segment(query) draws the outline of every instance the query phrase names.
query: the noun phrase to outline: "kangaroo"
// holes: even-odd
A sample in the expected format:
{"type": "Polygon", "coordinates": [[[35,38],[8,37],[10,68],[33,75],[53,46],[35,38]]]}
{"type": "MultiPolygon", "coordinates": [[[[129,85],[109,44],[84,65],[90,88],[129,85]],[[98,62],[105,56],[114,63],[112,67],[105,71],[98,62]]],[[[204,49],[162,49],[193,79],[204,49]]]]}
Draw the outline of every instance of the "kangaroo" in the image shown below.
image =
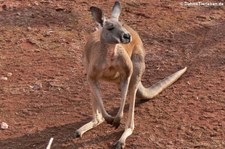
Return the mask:
{"type": "Polygon", "coordinates": [[[93,6],[89,7],[93,18],[97,23],[99,27],[95,32],[91,34],[87,40],[83,54],[83,61],[88,80],[93,97],[92,99],[93,119],[89,122],[78,129],[75,134],[76,137],[80,137],[87,131],[97,126],[105,121],[116,128],[118,128],[120,124],[120,120],[122,119],[125,105],[126,98],[128,98],[129,108],[128,115],[128,119],[126,122],[125,129],[121,137],[115,145],[116,149],[124,148],[127,137],[131,135],[134,129],[134,117],[135,99],[141,99],[146,101],[156,96],[163,90],[176,81],[186,71],[186,67],[169,76],[150,87],[146,88],[141,84],[141,79],[145,69],[145,51],[141,40],[137,32],[127,25],[119,21],[119,17],[121,12],[121,6],[119,1],[116,1],[112,9],[112,16],[108,19],[105,18],[101,9],[93,6]],[[112,116],[105,110],[99,87],[99,80],[103,80],[116,83],[120,89],[121,93],[120,107],[115,117],[112,116]]]}

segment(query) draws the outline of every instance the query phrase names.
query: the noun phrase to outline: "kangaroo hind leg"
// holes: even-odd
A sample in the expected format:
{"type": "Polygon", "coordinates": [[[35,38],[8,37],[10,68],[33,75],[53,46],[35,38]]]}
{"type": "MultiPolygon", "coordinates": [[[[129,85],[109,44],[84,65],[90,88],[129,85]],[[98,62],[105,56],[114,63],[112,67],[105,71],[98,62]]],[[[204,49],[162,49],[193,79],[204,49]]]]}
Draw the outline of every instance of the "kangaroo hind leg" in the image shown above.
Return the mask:
{"type": "Polygon", "coordinates": [[[100,109],[95,98],[92,98],[92,103],[93,117],[91,121],[83,125],[83,126],[76,130],[75,135],[75,137],[82,137],[83,134],[89,130],[99,125],[104,122],[104,118],[103,117],[100,109]]]}

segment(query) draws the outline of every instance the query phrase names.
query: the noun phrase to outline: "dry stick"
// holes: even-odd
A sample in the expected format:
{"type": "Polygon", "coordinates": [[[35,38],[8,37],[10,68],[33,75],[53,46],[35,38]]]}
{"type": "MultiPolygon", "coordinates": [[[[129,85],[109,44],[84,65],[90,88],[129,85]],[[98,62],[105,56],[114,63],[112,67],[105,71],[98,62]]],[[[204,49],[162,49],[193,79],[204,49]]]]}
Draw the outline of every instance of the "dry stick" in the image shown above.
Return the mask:
{"type": "Polygon", "coordinates": [[[51,148],[51,144],[52,144],[54,138],[50,138],[48,145],[46,148],[46,149],[50,149],[51,148]]]}

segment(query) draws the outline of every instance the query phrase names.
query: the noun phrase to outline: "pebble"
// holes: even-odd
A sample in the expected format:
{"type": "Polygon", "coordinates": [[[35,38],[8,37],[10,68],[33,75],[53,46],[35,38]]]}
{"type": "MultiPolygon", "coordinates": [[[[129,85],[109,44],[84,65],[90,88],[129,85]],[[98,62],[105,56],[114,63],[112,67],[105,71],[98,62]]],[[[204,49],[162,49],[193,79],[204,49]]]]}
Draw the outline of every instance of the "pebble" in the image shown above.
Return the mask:
{"type": "Polygon", "coordinates": [[[1,80],[7,81],[9,79],[6,77],[2,76],[0,79],[1,80]]]}
{"type": "Polygon", "coordinates": [[[53,33],[55,32],[51,30],[48,30],[45,34],[45,36],[49,36],[53,33]]]}
{"type": "Polygon", "coordinates": [[[30,87],[31,89],[36,90],[41,90],[42,88],[42,83],[38,81],[34,84],[32,85],[30,85],[30,87]]]}
{"type": "Polygon", "coordinates": [[[57,5],[57,8],[54,10],[59,11],[64,11],[66,9],[64,8],[60,5],[57,5]]]}
{"type": "Polygon", "coordinates": [[[7,77],[11,77],[12,75],[12,73],[10,71],[8,74],[7,72],[7,77]]]}
{"type": "Polygon", "coordinates": [[[27,31],[31,31],[33,29],[31,27],[27,27],[27,31]]]}
{"type": "Polygon", "coordinates": [[[7,123],[3,122],[1,124],[1,129],[5,130],[9,128],[7,127],[9,127],[7,123]]]}
{"type": "Polygon", "coordinates": [[[21,13],[19,12],[16,13],[17,16],[21,16],[21,13]]]}
{"type": "Polygon", "coordinates": [[[34,5],[39,6],[39,5],[38,1],[34,1],[34,5]]]}

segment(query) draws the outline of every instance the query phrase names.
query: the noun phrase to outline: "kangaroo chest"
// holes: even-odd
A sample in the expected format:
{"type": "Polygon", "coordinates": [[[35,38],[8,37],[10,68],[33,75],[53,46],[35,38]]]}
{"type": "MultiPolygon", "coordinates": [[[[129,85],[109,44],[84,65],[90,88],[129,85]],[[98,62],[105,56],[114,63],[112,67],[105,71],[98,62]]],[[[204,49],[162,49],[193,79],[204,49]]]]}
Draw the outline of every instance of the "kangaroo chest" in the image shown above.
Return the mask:
{"type": "Polygon", "coordinates": [[[102,77],[101,77],[102,79],[110,81],[118,79],[120,77],[121,71],[120,73],[121,68],[120,61],[120,57],[118,52],[119,52],[117,48],[113,49],[111,49],[107,52],[102,68],[102,77]]]}
{"type": "Polygon", "coordinates": [[[109,57],[109,59],[107,59],[105,64],[103,65],[102,69],[102,73],[101,77],[102,76],[101,78],[104,80],[111,81],[111,80],[115,80],[119,78],[121,73],[120,71],[121,69],[119,64],[118,66],[118,61],[117,57],[113,56],[115,57],[109,57]]]}

